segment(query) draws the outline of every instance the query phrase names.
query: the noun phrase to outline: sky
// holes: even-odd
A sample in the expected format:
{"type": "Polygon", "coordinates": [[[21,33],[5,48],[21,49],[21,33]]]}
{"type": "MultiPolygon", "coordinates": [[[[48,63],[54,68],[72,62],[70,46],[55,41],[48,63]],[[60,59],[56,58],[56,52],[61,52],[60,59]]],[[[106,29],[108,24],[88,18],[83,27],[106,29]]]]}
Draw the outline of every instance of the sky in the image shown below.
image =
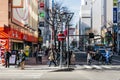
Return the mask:
{"type": "Polygon", "coordinates": [[[79,20],[80,8],[80,4],[81,0],[56,0],[54,1],[59,1],[63,3],[63,6],[68,7],[68,9],[72,12],[74,12],[74,14],[72,22],[73,26],[75,26],[75,25],[78,21],[79,20]]]}

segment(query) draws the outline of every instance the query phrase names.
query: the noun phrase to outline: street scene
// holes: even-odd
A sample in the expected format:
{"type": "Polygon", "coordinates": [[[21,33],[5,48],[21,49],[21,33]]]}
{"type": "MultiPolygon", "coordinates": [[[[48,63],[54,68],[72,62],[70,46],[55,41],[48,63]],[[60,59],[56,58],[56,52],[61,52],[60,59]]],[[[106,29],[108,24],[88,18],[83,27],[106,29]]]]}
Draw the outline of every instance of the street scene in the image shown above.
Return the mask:
{"type": "Polygon", "coordinates": [[[120,22],[120,0],[0,0],[0,80],[120,80],[120,22]]]}

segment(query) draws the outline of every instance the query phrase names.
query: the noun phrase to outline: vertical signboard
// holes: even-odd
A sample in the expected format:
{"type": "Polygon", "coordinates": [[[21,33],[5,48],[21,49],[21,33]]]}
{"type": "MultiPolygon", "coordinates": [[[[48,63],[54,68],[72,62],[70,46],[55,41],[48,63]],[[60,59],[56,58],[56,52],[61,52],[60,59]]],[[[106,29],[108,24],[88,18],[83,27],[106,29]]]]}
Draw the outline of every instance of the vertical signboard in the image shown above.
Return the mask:
{"type": "Polygon", "coordinates": [[[119,0],[113,0],[113,23],[117,23],[117,1],[119,0]]]}
{"type": "Polygon", "coordinates": [[[113,23],[117,23],[117,8],[113,8],[113,23]]]}

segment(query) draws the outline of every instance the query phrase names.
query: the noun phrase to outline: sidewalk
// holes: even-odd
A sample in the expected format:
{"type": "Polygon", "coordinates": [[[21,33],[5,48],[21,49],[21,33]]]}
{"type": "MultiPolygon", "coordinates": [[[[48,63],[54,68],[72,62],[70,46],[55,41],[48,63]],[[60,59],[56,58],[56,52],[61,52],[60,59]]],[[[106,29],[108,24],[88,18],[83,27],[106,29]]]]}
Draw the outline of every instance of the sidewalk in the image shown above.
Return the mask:
{"type": "MultiPolygon", "coordinates": [[[[62,68],[59,66],[54,67],[53,64],[50,68],[48,65],[25,65],[25,70],[55,70],[67,68],[67,67],[62,66],[62,68]]],[[[14,65],[10,65],[10,67],[9,68],[5,68],[5,66],[2,66],[0,63],[0,70],[20,70],[20,68],[18,68],[14,65]]],[[[71,65],[70,68],[75,68],[77,66],[71,65]]]]}

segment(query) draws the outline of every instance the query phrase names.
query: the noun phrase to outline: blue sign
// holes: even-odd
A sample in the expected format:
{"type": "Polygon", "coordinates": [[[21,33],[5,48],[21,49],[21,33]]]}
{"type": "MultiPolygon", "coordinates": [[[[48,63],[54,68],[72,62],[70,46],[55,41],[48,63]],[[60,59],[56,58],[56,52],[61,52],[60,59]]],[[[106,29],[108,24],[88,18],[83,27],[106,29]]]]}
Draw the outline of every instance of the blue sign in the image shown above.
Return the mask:
{"type": "Polygon", "coordinates": [[[120,0],[117,1],[120,2],[120,0]]]}
{"type": "Polygon", "coordinates": [[[113,8],[113,23],[117,23],[117,8],[113,8]]]}

